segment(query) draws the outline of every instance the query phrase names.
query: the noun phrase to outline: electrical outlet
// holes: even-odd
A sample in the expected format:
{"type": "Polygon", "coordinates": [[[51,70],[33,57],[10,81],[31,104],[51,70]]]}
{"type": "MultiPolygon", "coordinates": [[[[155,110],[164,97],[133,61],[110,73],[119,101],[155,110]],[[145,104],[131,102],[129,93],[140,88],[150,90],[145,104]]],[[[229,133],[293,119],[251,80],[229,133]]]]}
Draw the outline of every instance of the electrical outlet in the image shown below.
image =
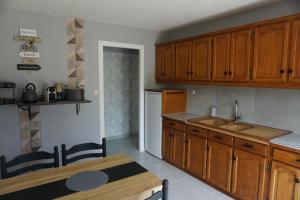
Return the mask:
{"type": "Polygon", "coordinates": [[[192,95],[194,96],[196,93],[197,92],[193,89],[191,92],[192,95]]]}

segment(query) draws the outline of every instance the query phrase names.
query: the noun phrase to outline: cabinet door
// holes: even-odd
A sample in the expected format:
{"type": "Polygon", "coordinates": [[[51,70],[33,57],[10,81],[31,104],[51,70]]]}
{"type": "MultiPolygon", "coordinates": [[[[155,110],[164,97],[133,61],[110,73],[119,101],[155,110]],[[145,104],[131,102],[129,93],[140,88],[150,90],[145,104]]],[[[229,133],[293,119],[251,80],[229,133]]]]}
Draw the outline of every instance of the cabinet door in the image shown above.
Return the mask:
{"type": "Polygon", "coordinates": [[[232,154],[233,148],[222,144],[210,141],[208,141],[208,145],[207,164],[207,181],[224,190],[228,192],[230,192],[231,181],[232,161],[232,154]]]}
{"type": "Polygon", "coordinates": [[[289,70],[289,80],[292,82],[300,82],[300,19],[299,19],[295,21],[294,20],[293,24],[291,48],[290,69],[289,70]]]}
{"type": "Polygon", "coordinates": [[[173,159],[173,131],[172,129],[167,127],[163,127],[163,140],[162,149],[163,159],[169,162],[171,162],[173,161],[172,157],[173,159]]]}
{"type": "Polygon", "coordinates": [[[247,29],[242,31],[235,32],[231,34],[231,43],[230,68],[229,72],[230,80],[233,81],[249,81],[250,60],[251,56],[251,30],[247,29]]]}
{"type": "Polygon", "coordinates": [[[211,38],[209,37],[207,38],[203,38],[192,42],[192,80],[199,81],[206,81],[210,80],[211,62],[211,53],[212,55],[211,48],[211,38]]]}
{"type": "Polygon", "coordinates": [[[156,80],[163,80],[164,78],[164,47],[156,47],[156,80]]]}
{"type": "Polygon", "coordinates": [[[164,79],[167,80],[172,80],[173,78],[174,71],[175,55],[175,45],[167,45],[169,46],[165,46],[164,51],[164,79]]]}
{"type": "Polygon", "coordinates": [[[213,46],[213,80],[216,81],[226,81],[228,78],[229,72],[230,52],[230,34],[225,34],[223,35],[216,36],[214,37],[213,46]]]}
{"type": "Polygon", "coordinates": [[[192,72],[191,71],[191,42],[183,42],[185,43],[180,43],[176,44],[176,59],[175,80],[182,81],[190,80],[192,72]]]}
{"type": "Polygon", "coordinates": [[[232,191],[231,189],[232,194],[240,199],[247,200],[264,200],[264,194],[266,171],[266,158],[244,151],[240,150],[235,150],[233,170],[232,191]]]}
{"type": "Polygon", "coordinates": [[[187,134],[186,141],[186,170],[191,173],[198,177],[203,178],[205,178],[206,166],[206,159],[207,141],[206,139],[192,134],[187,134]]]}
{"type": "Polygon", "coordinates": [[[184,153],[185,139],[185,135],[183,131],[175,130],[174,128],[173,132],[174,134],[173,150],[173,161],[175,165],[181,168],[185,167],[184,166],[184,153]]]}
{"type": "Polygon", "coordinates": [[[289,43],[289,22],[283,22],[275,24],[262,26],[255,29],[254,55],[253,80],[259,82],[285,82],[287,78],[288,53],[289,43]]]}
{"type": "Polygon", "coordinates": [[[300,175],[300,170],[296,168],[287,165],[274,161],[273,160],[272,165],[271,185],[270,188],[270,200],[299,200],[300,198],[300,187],[299,183],[300,175]]]}

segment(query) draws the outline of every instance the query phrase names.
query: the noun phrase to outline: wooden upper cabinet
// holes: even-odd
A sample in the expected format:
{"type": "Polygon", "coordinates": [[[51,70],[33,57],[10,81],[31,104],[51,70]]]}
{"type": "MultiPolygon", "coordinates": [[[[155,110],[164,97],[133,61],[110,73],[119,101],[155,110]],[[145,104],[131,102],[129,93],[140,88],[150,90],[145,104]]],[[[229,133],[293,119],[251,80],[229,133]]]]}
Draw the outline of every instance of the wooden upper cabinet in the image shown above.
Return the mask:
{"type": "Polygon", "coordinates": [[[300,169],[293,167],[274,161],[272,163],[272,170],[271,181],[270,192],[269,197],[270,195],[270,200],[299,200],[300,198],[300,185],[299,181],[300,177],[300,169]]]}
{"type": "Polygon", "coordinates": [[[159,80],[164,80],[164,47],[156,47],[156,79],[159,80]]]}
{"type": "Polygon", "coordinates": [[[266,158],[244,151],[236,149],[234,155],[234,161],[232,187],[231,191],[234,196],[244,200],[264,200],[265,184],[266,162],[267,164],[266,158]]]}
{"type": "Polygon", "coordinates": [[[288,62],[289,42],[289,33],[290,22],[280,22],[273,24],[260,26],[255,29],[254,53],[253,76],[253,80],[257,82],[285,82],[287,79],[288,62]]]}
{"type": "Polygon", "coordinates": [[[208,141],[207,165],[207,181],[220,188],[224,190],[225,191],[230,192],[231,183],[232,161],[232,156],[233,148],[216,142],[208,141]]]}
{"type": "Polygon", "coordinates": [[[214,36],[213,41],[213,69],[212,80],[217,81],[224,81],[228,80],[229,71],[230,57],[230,34],[222,34],[224,35],[220,35],[214,36]]]}
{"type": "Polygon", "coordinates": [[[172,80],[173,78],[174,71],[175,57],[175,45],[169,45],[164,47],[164,79],[167,80],[172,80]]]}
{"type": "Polygon", "coordinates": [[[297,20],[292,23],[292,34],[291,51],[290,64],[289,75],[289,79],[291,82],[295,82],[300,83],[300,19],[297,20]]]}
{"type": "Polygon", "coordinates": [[[178,81],[186,81],[191,79],[192,72],[191,69],[191,43],[189,40],[188,42],[184,42],[176,44],[176,56],[175,75],[175,80],[178,81]]]}
{"type": "Polygon", "coordinates": [[[251,38],[252,34],[250,29],[246,29],[248,30],[237,31],[239,32],[234,32],[231,34],[230,63],[230,68],[229,73],[230,81],[249,81],[249,75],[251,60],[251,38]]]}
{"type": "Polygon", "coordinates": [[[173,45],[167,45],[169,46],[164,46],[156,47],[156,78],[158,81],[161,80],[172,80],[173,78],[173,72],[175,60],[175,46],[173,45]]]}
{"type": "Polygon", "coordinates": [[[205,37],[207,38],[203,38],[193,41],[192,44],[192,80],[197,81],[206,81],[210,80],[211,62],[212,51],[211,50],[211,37],[205,37]]]}
{"type": "Polygon", "coordinates": [[[196,176],[201,178],[205,178],[206,172],[206,155],[207,143],[206,139],[199,136],[197,136],[193,134],[187,134],[186,139],[186,147],[185,145],[186,151],[186,162],[185,167],[187,171],[196,176]]]}

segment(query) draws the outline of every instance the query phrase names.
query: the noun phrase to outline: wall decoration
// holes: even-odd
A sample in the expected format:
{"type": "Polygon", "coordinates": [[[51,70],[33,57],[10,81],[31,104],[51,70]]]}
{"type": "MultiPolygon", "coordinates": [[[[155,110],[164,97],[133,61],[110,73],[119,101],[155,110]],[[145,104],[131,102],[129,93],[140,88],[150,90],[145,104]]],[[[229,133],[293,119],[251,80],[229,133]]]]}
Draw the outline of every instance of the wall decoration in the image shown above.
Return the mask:
{"type": "Polygon", "coordinates": [[[84,79],[85,59],[84,38],[84,21],[85,20],[72,17],[67,19],[67,56],[68,78],[68,86],[69,88],[73,88],[84,87],[85,83],[84,79]]]}
{"type": "Polygon", "coordinates": [[[21,150],[22,154],[34,152],[38,151],[41,147],[42,143],[41,135],[40,114],[40,107],[38,106],[34,106],[32,107],[31,108],[31,119],[29,118],[28,111],[19,109],[20,127],[20,128],[21,150]]]}
{"type": "Polygon", "coordinates": [[[37,35],[37,31],[34,29],[30,29],[20,28],[20,35],[25,36],[31,36],[36,37],[37,35]]]}
{"type": "MultiPolygon", "coordinates": [[[[39,66],[38,68],[34,67],[33,68],[32,68],[27,65],[39,65],[39,60],[40,54],[38,53],[38,49],[35,45],[35,43],[40,43],[41,41],[42,40],[38,37],[37,36],[37,31],[34,29],[30,29],[20,28],[20,35],[17,35],[13,37],[14,40],[20,42],[22,42],[19,49],[20,49],[19,55],[21,58],[21,64],[26,64],[27,66],[26,70],[31,70],[34,68],[34,70],[40,69],[41,67],[39,66]]],[[[17,69],[20,70],[19,65],[18,65],[17,69]]],[[[22,70],[26,69],[24,68],[20,69],[22,70]]]]}

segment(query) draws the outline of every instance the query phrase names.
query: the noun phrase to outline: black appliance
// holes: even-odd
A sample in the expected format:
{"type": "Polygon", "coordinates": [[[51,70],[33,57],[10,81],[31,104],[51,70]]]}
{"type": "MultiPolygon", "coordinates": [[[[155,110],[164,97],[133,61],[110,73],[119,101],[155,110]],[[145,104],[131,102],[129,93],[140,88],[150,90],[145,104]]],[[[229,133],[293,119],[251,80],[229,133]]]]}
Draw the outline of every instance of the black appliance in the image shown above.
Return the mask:
{"type": "Polygon", "coordinates": [[[45,90],[45,94],[44,98],[46,99],[43,99],[47,102],[56,102],[57,95],[56,93],[56,89],[53,87],[47,87],[45,90]]]}
{"type": "Polygon", "coordinates": [[[81,101],[85,99],[84,96],[84,89],[78,88],[74,89],[65,89],[65,94],[64,99],[67,101],[81,101]]]}

